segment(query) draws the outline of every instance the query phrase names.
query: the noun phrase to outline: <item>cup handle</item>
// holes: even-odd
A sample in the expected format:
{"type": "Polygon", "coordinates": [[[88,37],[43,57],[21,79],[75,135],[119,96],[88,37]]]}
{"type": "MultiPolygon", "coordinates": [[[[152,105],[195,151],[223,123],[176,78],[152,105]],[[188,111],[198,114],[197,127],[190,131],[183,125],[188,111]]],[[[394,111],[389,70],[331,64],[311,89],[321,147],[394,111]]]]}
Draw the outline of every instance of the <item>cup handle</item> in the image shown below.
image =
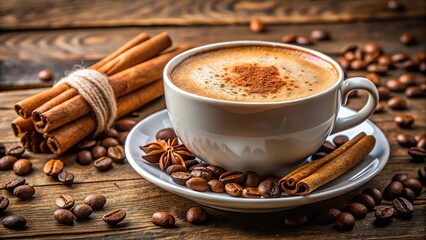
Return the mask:
{"type": "Polygon", "coordinates": [[[362,109],[361,109],[353,115],[348,117],[337,117],[332,133],[338,132],[352,127],[357,125],[361,123],[365,120],[374,112],[377,105],[379,101],[379,97],[377,89],[375,85],[369,80],[365,78],[361,77],[354,77],[345,80],[342,84],[342,103],[346,104],[348,97],[349,92],[353,90],[360,89],[368,91],[368,98],[367,102],[362,109]]]}

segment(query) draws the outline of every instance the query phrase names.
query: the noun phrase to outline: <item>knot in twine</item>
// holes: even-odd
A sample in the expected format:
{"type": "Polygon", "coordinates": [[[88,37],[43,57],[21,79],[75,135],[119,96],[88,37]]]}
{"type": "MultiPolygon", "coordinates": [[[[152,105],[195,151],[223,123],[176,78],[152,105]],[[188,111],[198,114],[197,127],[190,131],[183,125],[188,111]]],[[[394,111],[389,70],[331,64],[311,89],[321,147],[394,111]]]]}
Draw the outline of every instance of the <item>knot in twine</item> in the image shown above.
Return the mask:
{"type": "Polygon", "coordinates": [[[76,89],[79,93],[87,102],[91,107],[96,117],[97,123],[97,128],[95,132],[95,136],[107,129],[113,124],[117,113],[117,108],[114,93],[112,88],[108,81],[108,77],[95,70],[87,69],[78,69],[56,83],[65,83],[76,89]]]}

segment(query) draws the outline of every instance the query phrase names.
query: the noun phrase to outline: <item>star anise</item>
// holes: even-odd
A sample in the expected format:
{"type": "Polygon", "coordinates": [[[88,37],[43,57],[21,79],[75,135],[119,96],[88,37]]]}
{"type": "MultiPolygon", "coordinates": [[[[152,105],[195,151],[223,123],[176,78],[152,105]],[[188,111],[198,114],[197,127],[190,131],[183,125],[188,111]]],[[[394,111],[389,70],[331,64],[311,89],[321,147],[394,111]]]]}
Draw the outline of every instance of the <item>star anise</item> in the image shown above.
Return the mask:
{"type": "Polygon", "coordinates": [[[178,141],[175,137],[175,139],[170,139],[166,141],[164,140],[160,140],[156,142],[149,143],[143,146],[140,146],[140,149],[144,151],[147,154],[142,156],[142,158],[151,163],[158,163],[161,170],[166,171],[167,167],[173,164],[185,166],[185,160],[194,159],[195,155],[190,152],[182,143],[178,145],[178,141]]]}

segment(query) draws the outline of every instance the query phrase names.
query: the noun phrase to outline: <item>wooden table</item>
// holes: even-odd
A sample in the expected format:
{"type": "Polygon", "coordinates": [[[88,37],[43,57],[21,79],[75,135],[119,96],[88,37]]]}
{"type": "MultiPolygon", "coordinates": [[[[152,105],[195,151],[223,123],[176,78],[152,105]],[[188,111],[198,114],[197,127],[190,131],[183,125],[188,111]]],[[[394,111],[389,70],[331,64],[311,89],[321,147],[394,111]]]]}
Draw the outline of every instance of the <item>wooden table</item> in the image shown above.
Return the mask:
{"type": "MultiPolygon", "coordinates": [[[[334,57],[340,56],[343,47],[352,44],[361,45],[367,42],[377,42],[390,54],[402,52],[412,55],[425,50],[426,42],[426,1],[400,1],[407,7],[404,12],[389,11],[386,0],[374,1],[367,0],[347,1],[310,1],[306,0],[292,1],[155,1],[62,1],[1,0],[0,6],[0,75],[0,141],[11,147],[19,142],[14,136],[8,124],[16,117],[13,108],[14,103],[40,91],[52,83],[43,83],[37,80],[37,72],[45,67],[53,70],[57,78],[76,64],[88,65],[115,49],[132,37],[144,31],[152,35],[168,30],[175,44],[187,43],[199,45],[221,41],[251,39],[256,40],[279,41],[284,34],[293,33],[308,35],[313,29],[324,28],[332,33],[332,40],[310,46],[334,57]],[[247,24],[251,16],[260,16],[267,24],[267,31],[261,34],[251,33],[247,24]],[[398,39],[405,30],[412,32],[417,36],[418,44],[411,47],[403,46],[398,39]]],[[[24,216],[28,221],[28,227],[22,231],[9,230],[0,225],[0,238],[40,238],[47,239],[70,238],[92,238],[201,239],[248,239],[267,238],[322,239],[345,238],[386,238],[423,239],[426,235],[426,195],[424,191],[415,202],[415,211],[412,220],[394,218],[390,226],[380,227],[373,225],[374,213],[369,213],[365,219],[358,220],[354,229],[349,232],[340,232],[327,225],[312,223],[300,228],[286,227],[283,220],[287,212],[248,214],[227,212],[206,207],[210,217],[209,224],[195,227],[184,220],[187,208],[199,205],[194,202],[167,192],[146,181],[127,164],[117,165],[110,171],[100,173],[92,165],[84,166],[75,163],[75,154],[69,153],[60,157],[65,163],[67,169],[76,175],[76,183],[69,187],[65,186],[42,173],[42,165],[54,155],[27,153],[34,166],[33,172],[26,177],[29,184],[35,186],[36,194],[32,200],[18,200],[5,190],[0,190],[0,195],[7,196],[11,201],[7,214],[13,213],[24,216]],[[92,192],[104,194],[108,199],[104,210],[95,211],[90,220],[78,221],[72,226],[66,226],[56,223],[52,215],[55,209],[54,199],[61,194],[71,194],[78,202],[92,192]],[[154,211],[170,211],[177,219],[177,228],[165,229],[154,225],[149,221],[154,211]],[[127,219],[116,228],[111,228],[100,219],[104,212],[120,207],[127,211],[127,219]]],[[[386,108],[385,113],[372,115],[370,119],[382,129],[387,137],[391,148],[391,155],[388,163],[382,172],[364,186],[334,199],[299,208],[293,211],[309,211],[328,206],[343,207],[346,201],[366,187],[375,186],[383,190],[395,173],[406,173],[413,177],[417,176],[416,170],[425,164],[411,162],[406,149],[399,146],[395,136],[402,131],[414,134],[426,131],[426,100],[422,99],[408,99],[408,108],[405,112],[414,116],[416,120],[413,128],[402,130],[395,125],[393,118],[398,112],[386,108]]],[[[165,107],[163,99],[159,99],[140,109],[140,119],[165,107]]],[[[364,103],[366,95],[361,93],[360,97],[351,99],[348,106],[357,110],[364,103]]],[[[0,182],[17,177],[12,171],[0,172],[0,182]]],[[[401,74],[402,70],[393,70],[381,79],[382,83],[401,74]]],[[[416,72],[417,82],[425,82],[425,76],[416,72]]],[[[349,75],[364,75],[366,72],[349,72],[349,75]]],[[[389,205],[388,201],[381,205],[389,205]]]]}

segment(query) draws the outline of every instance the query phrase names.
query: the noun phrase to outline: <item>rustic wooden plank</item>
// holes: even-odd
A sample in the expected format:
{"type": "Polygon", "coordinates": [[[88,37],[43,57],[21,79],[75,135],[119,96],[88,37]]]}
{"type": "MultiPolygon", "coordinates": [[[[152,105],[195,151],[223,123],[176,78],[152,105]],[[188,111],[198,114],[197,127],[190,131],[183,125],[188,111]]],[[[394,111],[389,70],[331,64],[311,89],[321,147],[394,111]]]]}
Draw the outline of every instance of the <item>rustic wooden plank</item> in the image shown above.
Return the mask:
{"type": "Polygon", "coordinates": [[[211,25],[236,24],[246,24],[252,16],[259,16],[267,23],[279,24],[286,23],[335,22],[365,21],[391,19],[402,19],[425,16],[426,3],[422,1],[401,0],[400,2],[405,5],[407,11],[401,12],[387,10],[387,0],[370,1],[366,0],[337,1],[327,0],[323,1],[301,0],[284,1],[274,0],[255,1],[239,0],[217,0],[205,1],[187,0],[175,1],[171,0],[153,1],[111,1],[95,0],[88,2],[83,0],[71,1],[64,0],[56,1],[35,1],[27,0],[7,1],[1,1],[0,28],[9,30],[22,29],[62,28],[85,27],[167,25],[192,25],[196,24],[211,25]]]}

